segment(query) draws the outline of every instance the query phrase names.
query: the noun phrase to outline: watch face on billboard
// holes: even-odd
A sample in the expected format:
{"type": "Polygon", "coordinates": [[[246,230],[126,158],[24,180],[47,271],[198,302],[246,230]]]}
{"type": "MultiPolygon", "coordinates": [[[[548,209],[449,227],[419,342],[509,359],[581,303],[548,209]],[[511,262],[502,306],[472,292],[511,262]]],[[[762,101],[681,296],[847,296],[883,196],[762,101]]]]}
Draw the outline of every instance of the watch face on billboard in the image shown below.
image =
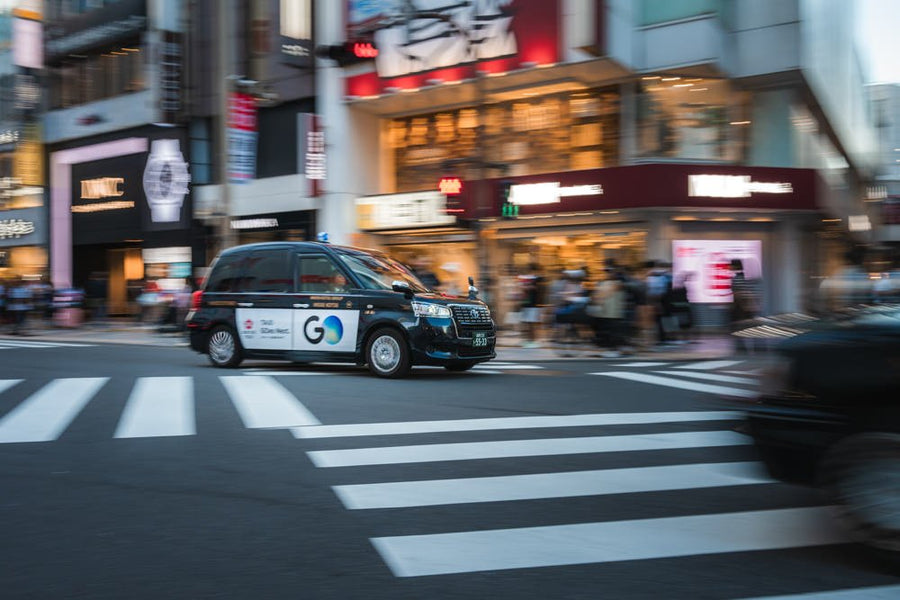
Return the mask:
{"type": "Polygon", "coordinates": [[[745,279],[762,279],[762,249],[760,240],[674,240],[673,245],[673,281],[676,286],[683,283],[687,289],[690,301],[694,303],[732,303],[731,282],[732,276],[731,261],[736,259],[741,261],[745,279]]]}

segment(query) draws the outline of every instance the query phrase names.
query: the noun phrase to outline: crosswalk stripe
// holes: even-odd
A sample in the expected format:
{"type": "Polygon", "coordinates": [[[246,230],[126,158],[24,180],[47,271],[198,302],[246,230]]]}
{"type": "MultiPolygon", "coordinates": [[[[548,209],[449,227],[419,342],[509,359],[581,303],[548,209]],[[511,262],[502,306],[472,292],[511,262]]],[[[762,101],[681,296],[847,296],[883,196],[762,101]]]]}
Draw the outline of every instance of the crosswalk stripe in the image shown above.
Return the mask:
{"type": "Polygon", "coordinates": [[[752,378],[724,375],[703,372],[681,371],[655,371],[659,374],[693,378],[703,380],[737,384],[754,385],[760,382],[756,379],[752,378]]]}
{"type": "Polygon", "coordinates": [[[17,406],[0,421],[0,443],[35,442],[51,441],[57,439],[83,408],[107,381],[107,376],[97,378],[73,378],[57,379],[51,382],[17,406]]]}
{"type": "Polygon", "coordinates": [[[589,373],[592,375],[599,375],[663,386],[728,396],[749,398],[758,396],[756,392],[742,389],[723,386],[686,381],[641,373],[619,372],[607,372],[589,373]]]}
{"type": "Polygon", "coordinates": [[[291,429],[297,439],[392,435],[518,429],[574,427],[667,423],[720,420],[729,420],[741,418],[741,413],[732,411],[690,411],[686,412],[621,413],[612,413],[494,418],[429,421],[391,422],[308,426],[291,429]]]}
{"type": "Polygon", "coordinates": [[[771,483],[771,479],[764,474],[759,463],[738,462],[730,463],[696,464],[507,476],[345,485],[333,486],[334,491],[347,509],[380,509],[573,497],[693,489],[771,483]]]}
{"type": "Polygon", "coordinates": [[[21,379],[12,379],[10,380],[0,380],[0,393],[4,392],[5,390],[10,388],[14,386],[22,381],[21,379]]]}
{"type": "Polygon", "coordinates": [[[894,600],[900,597],[900,585],[887,585],[883,586],[864,587],[848,589],[774,596],[747,598],[742,600],[894,600]]]}
{"type": "Polygon", "coordinates": [[[286,428],[321,424],[314,415],[292,394],[271,376],[221,376],[221,380],[246,427],[251,428],[286,428]]]}
{"type": "Polygon", "coordinates": [[[670,363],[664,362],[631,362],[629,363],[619,363],[615,365],[618,367],[650,367],[665,366],[670,363]]]}
{"type": "Polygon", "coordinates": [[[84,347],[91,346],[91,344],[85,344],[65,342],[49,342],[29,341],[11,340],[5,339],[1,342],[3,347],[10,348],[42,348],[65,347],[84,347]]]}
{"type": "Polygon", "coordinates": [[[622,521],[451,533],[372,538],[371,542],[397,577],[409,577],[513,569],[654,559],[735,552],[771,550],[843,543],[848,541],[832,522],[828,507],[814,507],[622,521]]]}
{"type": "Polygon", "coordinates": [[[118,424],[114,438],[139,438],[196,435],[193,393],[193,382],[191,377],[147,377],[138,379],[118,424]]]}
{"type": "Polygon", "coordinates": [[[750,438],[731,431],[700,431],[671,433],[548,439],[456,443],[313,451],[306,453],[317,467],[339,467],[491,459],[533,456],[549,456],[575,454],[661,450],[742,445],[750,443],[750,438]]]}
{"type": "Polygon", "coordinates": [[[744,361],[738,360],[739,361],[729,360],[716,360],[712,361],[703,361],[675,367],[677,369],[687,369],[706,370],[719,369],[739,364],[744,361]]]}

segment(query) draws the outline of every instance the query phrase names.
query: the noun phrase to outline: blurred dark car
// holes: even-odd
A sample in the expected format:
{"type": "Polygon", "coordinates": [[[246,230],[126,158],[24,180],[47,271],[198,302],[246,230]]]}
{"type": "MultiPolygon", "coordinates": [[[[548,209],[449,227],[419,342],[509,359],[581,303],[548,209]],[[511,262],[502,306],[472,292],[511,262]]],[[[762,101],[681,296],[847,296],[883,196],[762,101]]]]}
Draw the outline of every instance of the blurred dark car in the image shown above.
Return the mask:
{"type": "Polygon", "coordinates": [[[744,431],[752,436],[771,475],[778,480],[817,486],[826,492],[838,508],[838,516],[855,539],[893,560],[900,560],[900,307],[879,307],[825,320],[805,320],[786,329],[793,332],[774,347],[775,358],[763,377],[760,398],[747,411],[744,431]]]}

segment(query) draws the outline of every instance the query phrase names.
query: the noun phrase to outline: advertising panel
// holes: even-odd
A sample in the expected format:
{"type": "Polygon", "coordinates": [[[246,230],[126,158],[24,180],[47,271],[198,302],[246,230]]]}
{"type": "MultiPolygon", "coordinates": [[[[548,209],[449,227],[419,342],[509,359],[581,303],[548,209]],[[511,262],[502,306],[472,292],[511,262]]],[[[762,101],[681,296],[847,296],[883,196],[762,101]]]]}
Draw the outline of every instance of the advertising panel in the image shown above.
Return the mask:
{"type": "Polygon", "coordinates": [[[231,93],[229,99],[228,130],[228,180],[233,183],[246,183],[255,178],[257,132],[257,112],[255,98],[249,94],[237,93],[231,93]]]}
{"type": "Polygon", "coordinates": [[[733,299],[731,288],[732,272],[730,266],[732,260],[736,259],[741,260],[746,279],[762,279],[762,244],[760,240],[673,240],[673,281],[677,285],[683,282],[688,291],[689,300],[694,303],[730,303],[733,299]]]}
{"type": "Polygon", "coordinates": [[[524,64],[549,64],[559,61],[560,4],[558,0],[474,0],[470,2],[447,3],[441,0],[419,0],[409,14],[405,3],[398,0],[349,0],[347,7],[347,41],[373,36],[378,52],[375,62],[376,73],[359,74],[347,78],[347,93],[351,96],[366,96],[380,93],[386,87],[412,88],[423,86],[428,79],[458,81],[475,76],[475,67],[491,72],[501,72],[519,68],[524,64]]]}

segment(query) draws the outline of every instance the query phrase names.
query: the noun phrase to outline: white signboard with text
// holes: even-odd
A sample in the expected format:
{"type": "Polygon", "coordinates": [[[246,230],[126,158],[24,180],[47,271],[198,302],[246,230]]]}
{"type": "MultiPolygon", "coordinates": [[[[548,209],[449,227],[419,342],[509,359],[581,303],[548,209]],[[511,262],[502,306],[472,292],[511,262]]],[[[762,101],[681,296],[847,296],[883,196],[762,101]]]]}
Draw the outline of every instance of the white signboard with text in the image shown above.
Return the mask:
{"type": "Polygon", "coordinates": [[[357,199],[357,223],[360,230],[372,230],[409,227],[439,226],[456,224],[455,216],[446,214],[446,196],[439,192],[433,191],[364,197],[357,199]]]}

